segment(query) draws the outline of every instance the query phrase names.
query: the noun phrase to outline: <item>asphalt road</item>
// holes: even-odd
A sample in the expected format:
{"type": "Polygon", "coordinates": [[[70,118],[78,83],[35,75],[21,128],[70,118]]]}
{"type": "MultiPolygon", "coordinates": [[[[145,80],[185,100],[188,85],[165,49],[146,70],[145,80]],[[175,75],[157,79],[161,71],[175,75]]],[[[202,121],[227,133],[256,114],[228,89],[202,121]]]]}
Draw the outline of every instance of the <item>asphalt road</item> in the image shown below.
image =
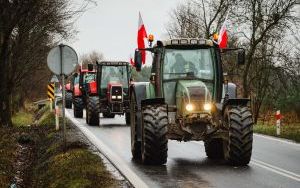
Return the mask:
{"type": "Polygon", "coordinates": [[[101,125],[93,127],[86,124],[85,117],[83,119],[73,118],[73,110],[67,110],[66,114],[76,126],[78,126],[87,136],[129,180],[136,187],[215,187],[226,188],[238,188],[247,187],[251,188],[262,187],[276,188],[274,187],[287,188],[300,188],[300,145],[287,141],[259,135],[254,135],[254,142],[252,160],[248,166],[244,167],[234,167],[226,165],[224,161],[214,161],[207,159],[204,149],[203,142],[185,142],[169,141],[168,160],[167,164],[163,166],[145,166],[133,161],[132,162],[130,147],[130,127],[125,124],[125,118],[122,116],[117,116],[113,119],[108,119],[100,118],[101,125]]]}

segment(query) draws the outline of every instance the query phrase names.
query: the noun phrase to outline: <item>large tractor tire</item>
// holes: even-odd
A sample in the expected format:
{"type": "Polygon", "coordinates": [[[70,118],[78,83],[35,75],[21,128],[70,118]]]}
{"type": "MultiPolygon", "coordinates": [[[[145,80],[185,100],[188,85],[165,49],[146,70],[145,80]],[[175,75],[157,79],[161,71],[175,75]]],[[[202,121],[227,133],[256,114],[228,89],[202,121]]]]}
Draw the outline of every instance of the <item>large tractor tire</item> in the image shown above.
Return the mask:
{"type": "Polygon", "coordinates": [[[87,101],[86,114],[86,120],[87,124],[92,125],[99,125],[99,98],[94,96],[92,97],[88,97],[87,101]]]}
{"type": "Polygon", "coordinates": [[[74,117],[77,118],[82,118],[83,116],[83,110],[84,106],[83,99],[81,97],[77,97],[73,99],[74,109],[73,108],[74,113],[74,117]]]}
{"type": "Polygon", "coordinates": [[[128,125],[130,125],[130,113],[125,113],[125,118],[127,126],[128,125]]]}
{"type": "Polygon", "coordinates": [[[65,106],[67,109],[71,109],[72,107],[72,93],[70,92],[66,92],[65,97],[65,106]]]}
{"type": "Polygon", "coordinates": [[[103,117],[106,118],[114,118],[115,116],[116,115],[108,112],[104,112],[106,113],[103,113],[103,117]]]}
{"type": "Polygon", "coordinates": [[[138,140],[138,136],[137,125],[138,127],[137,121],[140,121],[140,117],[139,119],[138,116],[141,117],[141,113],[139,112],[137,112],[136,100],[134,95],[133,93],[131,97],[130,108],[130,123],[131,129],[131,149],[132,155],[134,160],[140,160],[141,158],[141,141],[138,140]]]}
{"type": "Polygon", "coordinates": [[[208,158],[213,159],[223,159],[224,157],[223,144],[223,140],[221,139],[212,139],[204,141],[205,151],[208,158]]]}
{"type": "Polygon", "coordinates": [[[250,161],[252,152],[253,134],[253,124],[252,115],[248,107],[243,107],[237,106],[239,107],[234,107],[225,110],[225,125],[227,125],[229,129],[228,139],[224,145],[224,157],[231,165],[238,166],[243,166],[247,165],[250,161]]]}
{"type": "Polygon", "coordinates": [[[167,134],[168,130],[168,121],[167,110],[165,106],[161,105],[148,105],[143,108],[143,112],[142,135],[142,161],[144,164],[159,165],[165,164],[167,162],[168,142],[167,134]]]}

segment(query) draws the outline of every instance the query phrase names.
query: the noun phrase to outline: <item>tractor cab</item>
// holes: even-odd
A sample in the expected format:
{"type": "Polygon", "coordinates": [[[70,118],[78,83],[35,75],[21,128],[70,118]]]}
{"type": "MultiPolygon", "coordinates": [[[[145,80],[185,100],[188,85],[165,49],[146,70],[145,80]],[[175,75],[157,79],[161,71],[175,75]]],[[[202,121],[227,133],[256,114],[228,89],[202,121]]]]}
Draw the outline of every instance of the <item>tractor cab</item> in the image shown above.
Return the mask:
{"type": "Polygon", "coordinates": [[[129,124],[129,62],[111,61],[102,61],[97,64],[97,77],[96,81],[97,89],[97,95],[89,95],[88,100],[86,120],[89,125],[99,125],[99,113],[102,113],[104,118],[113,118],[117,115],[125,115],[126,123],[129,124]]]}
{"type": "Polygon", "coordinates": [[[99,94],[99,98],[101,103],[105,103],[104,107],[106,107],[106,109],[101,110],[108,113],[119,114],[124,114],[124,103],[127,107],[129,103],[128,90],[129,92],[129,74],[128,76],[129,68],[127,62],[100,62],[97,66],[98,74],[98,78],[99,88],[98,86],[99,94]]]}

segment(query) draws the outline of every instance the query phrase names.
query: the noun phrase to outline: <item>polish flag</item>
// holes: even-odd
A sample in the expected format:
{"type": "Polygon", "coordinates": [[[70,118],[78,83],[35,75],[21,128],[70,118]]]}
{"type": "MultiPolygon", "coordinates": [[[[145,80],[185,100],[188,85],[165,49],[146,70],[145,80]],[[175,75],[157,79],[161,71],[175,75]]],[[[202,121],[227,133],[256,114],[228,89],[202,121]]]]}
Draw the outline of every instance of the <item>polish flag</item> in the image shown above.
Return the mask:
{"type": "Polygon", "coordinates": [[[132,55],[130,55],[130,62],[131,66],[133,66],[134,68],[135,64],[135,63],[132,57],[132,55]]]}
{"type": "Polygon", "coordinates": [[[226,18],[220,30],[219,35],[218,42],[219,46],[222,50],[222,48],[227,48],[227,44],[228,40],[227,31],[226,25],[227,19],[227,15],[226,18]]]}
{"type": "MultiPolygon", "coordinates": [[[[145,44],[144,39],[147,38],[147,34],[142,18],[140,12],[139,14],[138,29],[138,33],[137,40],[138,48],[145,48],[145,44]]],[[[141,51],[142,57],[142,63],[145,64],[146,58],[146,51],[144,50],[141,51]]]]}

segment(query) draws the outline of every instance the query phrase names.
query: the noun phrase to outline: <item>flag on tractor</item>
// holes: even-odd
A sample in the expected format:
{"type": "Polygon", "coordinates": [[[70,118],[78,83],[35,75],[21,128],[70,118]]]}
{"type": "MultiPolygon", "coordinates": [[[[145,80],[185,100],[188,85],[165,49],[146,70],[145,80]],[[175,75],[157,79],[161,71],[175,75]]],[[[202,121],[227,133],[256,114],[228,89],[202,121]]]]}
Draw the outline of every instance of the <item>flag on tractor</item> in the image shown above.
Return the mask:
{"type": "Polygon", "coordinates": [[[130,55],[129,59],[130,57],[130,65],[134,67],[135,66],[135,62],[134,61],[131,54],[130,55]]]}
{"type": "Polygon", "coordinates": [[[228,39],[227,32],[227,19],[228,13],[223,24],[220,30],[218,40],[218,44],[221,49],[223,48],[227,48],[228,39]]]}
{"type": "MultiPolygon", "coordinates": [[[[140,12],[139,14],[138,29],[138,33],[137,40],[138,48],[145,48],[145,44],[144,39],[147,38],[147,34],[142,18],[140,12]]],[[[144,50],[141,51],[142,57],[142,63],[145,64],[146,58],[146,51],[144,50]]]]}

